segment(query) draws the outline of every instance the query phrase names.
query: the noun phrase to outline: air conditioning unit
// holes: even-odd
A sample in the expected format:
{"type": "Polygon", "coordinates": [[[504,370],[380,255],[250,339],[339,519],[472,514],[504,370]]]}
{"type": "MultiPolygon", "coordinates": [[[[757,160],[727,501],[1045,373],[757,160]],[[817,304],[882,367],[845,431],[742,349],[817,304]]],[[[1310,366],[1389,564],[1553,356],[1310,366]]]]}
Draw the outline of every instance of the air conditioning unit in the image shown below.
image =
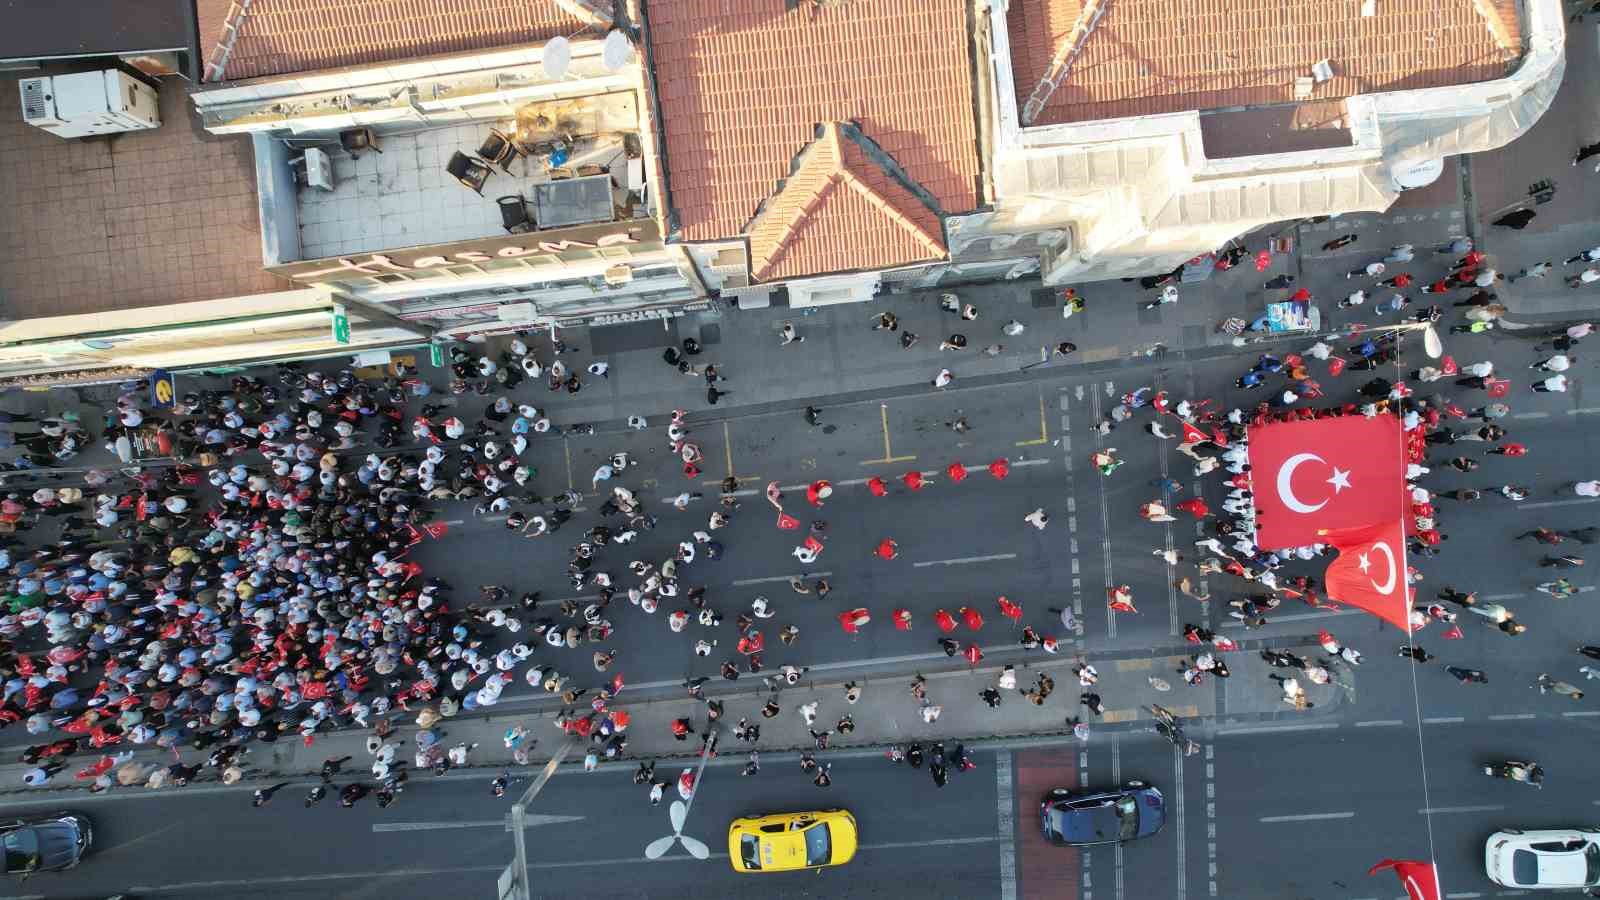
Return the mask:
{"type": "Polygon", "coordinates": [[[330,158],[326,152],[317,148],[307,148],[304,152],[306,179],[308,186],[330,192],[335,190],[335,179],[330,158]]]}
{"type": "Polygon", "coordinates": [[[116,69],[19,80],[25,122],[63,138],[71,138],[158,128],[161,123],[157,91],[144,83],[116,69]]]}

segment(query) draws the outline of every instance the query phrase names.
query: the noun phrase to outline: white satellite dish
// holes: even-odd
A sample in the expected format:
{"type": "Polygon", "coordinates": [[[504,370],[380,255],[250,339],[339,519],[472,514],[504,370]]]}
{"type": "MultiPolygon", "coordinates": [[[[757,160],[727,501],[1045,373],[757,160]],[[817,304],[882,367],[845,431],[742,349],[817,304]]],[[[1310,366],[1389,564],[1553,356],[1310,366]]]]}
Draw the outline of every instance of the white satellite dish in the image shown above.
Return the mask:
{"type": "Polygon", "coordinates": [[[572,57],[570,43],[565,37],[557,36],[548,41],[542,51],[542,65],[545,73],[551,80],[558,80],[564,78],[570,67],[572,57]]]}
{"type": "Polygon", "coordinates": [[[633,54],[633,47],[627,37],[622,31],[613,29],[605,37],[603,47],[603,64],[608,71],[618,71],[629,63],[633,54]]]}

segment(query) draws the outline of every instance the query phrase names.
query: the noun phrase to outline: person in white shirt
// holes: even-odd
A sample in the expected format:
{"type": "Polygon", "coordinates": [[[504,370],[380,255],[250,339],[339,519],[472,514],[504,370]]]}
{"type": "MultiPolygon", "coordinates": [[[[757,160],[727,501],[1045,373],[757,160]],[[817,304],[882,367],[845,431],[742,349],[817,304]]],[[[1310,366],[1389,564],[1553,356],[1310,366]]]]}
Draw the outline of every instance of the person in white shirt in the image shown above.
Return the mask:
{"type": "Polygon", "coordinates": [[[1567,379],[1565,375],[1557,374],[1545,379],[1541,382],[1537,382],[1532,385],[1532,389],[1536,392],[1565,392],[1567,388],[1567,379]]]}
{"type": "Polygon", "coordinates": [[[1557,354],[1547,359],[1531,364],[1529,368],[1550,372],[1564,372],[1570,368],[1571,358],[1564,354],[1557,354]]]}

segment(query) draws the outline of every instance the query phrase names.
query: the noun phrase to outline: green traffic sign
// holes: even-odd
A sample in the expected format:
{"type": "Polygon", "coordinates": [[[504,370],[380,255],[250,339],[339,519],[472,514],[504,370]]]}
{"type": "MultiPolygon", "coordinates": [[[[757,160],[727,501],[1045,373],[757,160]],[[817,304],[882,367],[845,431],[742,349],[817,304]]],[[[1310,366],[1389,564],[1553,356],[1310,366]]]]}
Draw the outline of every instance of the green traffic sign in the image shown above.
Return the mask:
{"type": "Polygon", "coordinates": [[[430,356],[430,362],[433,367],[439,368],[444,366],[444,355],[442,346],[436,343],[429,344],[430,356]]]}
{"type": "Polygon", "coordinates": [[[348,345],[351,341],[350,334],[350,325],[346,309],[341,305],[335,304],[332,309],[332,332],[333,338],[336,343],[348,345]]]}

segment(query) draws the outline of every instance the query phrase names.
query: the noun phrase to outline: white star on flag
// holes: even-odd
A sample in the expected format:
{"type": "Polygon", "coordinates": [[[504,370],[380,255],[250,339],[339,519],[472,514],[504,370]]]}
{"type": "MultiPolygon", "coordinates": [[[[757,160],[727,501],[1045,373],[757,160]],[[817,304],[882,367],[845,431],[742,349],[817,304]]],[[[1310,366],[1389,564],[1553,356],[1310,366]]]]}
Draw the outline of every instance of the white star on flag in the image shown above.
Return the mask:
{"type": "Polygon", "coordinates": [[[1336,465],[1332,469],[1332,475],[1326,482],[1333,486],[1336,495],[1342,490],[1352,487],[1349,480],[1350,471],[1346,470],[1340,470],[1336,465]]]}
{"type": "Polygon", "coordinates": [[[1358,567],[1363,574],[1367,573],[1370,567],[1370,562],[1366,553],[1362,553],[1358,555],[1358,567]]]}

